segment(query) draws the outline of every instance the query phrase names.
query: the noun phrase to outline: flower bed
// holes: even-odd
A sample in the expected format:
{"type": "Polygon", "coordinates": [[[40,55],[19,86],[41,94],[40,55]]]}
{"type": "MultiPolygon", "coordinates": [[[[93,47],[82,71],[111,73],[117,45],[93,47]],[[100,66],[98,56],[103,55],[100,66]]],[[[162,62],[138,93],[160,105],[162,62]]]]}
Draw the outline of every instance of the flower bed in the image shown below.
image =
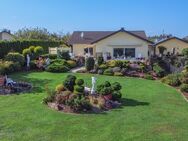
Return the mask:
{"type": "Polygon", "coordinates": [[[170,86],[175,87],[175,88],[180,90],[188,101],[188,72],[183,72],[181,73],[171,74],[161,79],[161,83],[162,82],[170,86]]]}
{"type": "Polygon", "coordinates": [[[111,84],[111,83],[107,82],[107,81],[102,84],[97,86],[97,90],[95,94],[91,94],[90,88],[85,88],[84,85],[84,80],[80,79],[78,79],[74,76],[72,75],[68,75],[66,79],[64,80],[62,84],[60,84],[56,87],[55,91],[47,89],[48,96],[43,99],[43,103],[47,104],[50,107],[59,111],[61,111],[71,113],[93,112],[96,113],[103,112],[120,106],[121,96],[122,96],[121,91],[122,86],[117,82],[111,84]]]}
{"type": "MultiPolygon", "coordinates": [[[[153,80],[159,78],[157,77],[161,77],[158,74],[161,73],[162,71],[163,70],[159,70],[160,66],[155,65],[157,69],[155,69],[156,71],[152,71],[152,67],[146,63],[142,62],[133,62],[127,61],[115,60],[111,60],[106,62],[102,62],[102,64],[100,59],[100,61],[97,61],[100,62],[100,65],[98,64],[94,66],[89,66],[88,68],[88,64],[94,64],[92,63],[90,63],[91,58],[85,61],[87,62],[86,66],[87,66],[85,70],[79,70],[78,73],[88,73],[104,75],[115,76],[125,76],[136,77],[148,79],[153,80]],[[156,72],[159,71],[158,73],[156,72]]],[[[93,62],[93,60],[91,61],[93,62]]]]}

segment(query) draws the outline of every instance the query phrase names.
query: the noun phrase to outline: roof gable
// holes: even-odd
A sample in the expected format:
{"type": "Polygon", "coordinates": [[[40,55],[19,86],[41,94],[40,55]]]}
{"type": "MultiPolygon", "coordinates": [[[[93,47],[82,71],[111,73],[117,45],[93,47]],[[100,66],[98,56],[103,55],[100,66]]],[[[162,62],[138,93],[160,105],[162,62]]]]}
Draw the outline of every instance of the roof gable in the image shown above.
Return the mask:
{"type": "Polygon", "coordinates": [[[115,31],[75,31],[72,35],[70,39],[69,44],[92,44],[102,40],[111,36],[119,32],[125,32],[140,39],[145,41],[148,42],[152,43],[152,42],[148,40],[144,31],[127,31],[122,28],[121,30],[115,31]]]}
{"type": "Polygon", "coordinates": [[[169,41],[173,39],[175,39],[188,44],[188,41],[181,39],[177,37],[172,37],[168,38],[164,40],[160,41],[155,44],[156,45],[154,46],[159,45],[165,42],[169,41]]]}

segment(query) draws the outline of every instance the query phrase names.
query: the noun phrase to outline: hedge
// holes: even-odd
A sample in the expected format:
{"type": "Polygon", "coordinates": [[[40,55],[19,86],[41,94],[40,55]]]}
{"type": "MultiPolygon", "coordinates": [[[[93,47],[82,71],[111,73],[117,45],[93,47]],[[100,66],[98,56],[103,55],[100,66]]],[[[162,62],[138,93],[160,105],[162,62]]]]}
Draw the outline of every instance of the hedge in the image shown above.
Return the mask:
{"type": "Polygon", "coordinates": [[[14,51],[17,52],[22,53],[23,49],[25,49],[31,46],[42,46],[44,48],[44,52],[47,53],[48,53],[48,47],[57,47],[61,45],[62,43],[63,42],[53,41],[49,41],[33,40],[16,40],[12,41],[0,41],[0,59],[5,57],[5,55],[7,55],[10,51],[14,51]]]}

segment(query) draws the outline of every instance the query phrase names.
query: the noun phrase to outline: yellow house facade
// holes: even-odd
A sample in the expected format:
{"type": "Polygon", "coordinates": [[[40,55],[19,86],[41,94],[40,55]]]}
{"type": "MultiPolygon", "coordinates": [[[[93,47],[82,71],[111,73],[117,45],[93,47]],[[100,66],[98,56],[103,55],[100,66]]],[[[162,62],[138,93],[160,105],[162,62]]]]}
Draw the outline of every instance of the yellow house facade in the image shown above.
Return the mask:
{"type": "Polygon", "coordinates": [[[172,38],[169,38],[165,40],[159,42],[155,44],[155,51],[156,55],[160,55],[160,53],[159,48],[161,47],[165,47],[164,55],[165,54],[169,53],[172,54],[181,54],[183,49],[186,48],[188,48],[188,42],[179,38],[175,37],[170,37],[172,38]]]}
{"type": "Polygon", "coordinates": [[[152,42],[148,40],[146,36],[144,31],[127,31],[123,29],[114,32],[108,31],[90,31],[86,32],[84,31],[80,31],[74,32],[70,40],[71,46],[72,44],[72,49],[74,56],[80,56],[89,55],[94,57],[103,56],[104,58],[117,59],[130,59],[141,58],[148,59],[148,58],[150,54],[149,46],[152,45],[152,42]]]}

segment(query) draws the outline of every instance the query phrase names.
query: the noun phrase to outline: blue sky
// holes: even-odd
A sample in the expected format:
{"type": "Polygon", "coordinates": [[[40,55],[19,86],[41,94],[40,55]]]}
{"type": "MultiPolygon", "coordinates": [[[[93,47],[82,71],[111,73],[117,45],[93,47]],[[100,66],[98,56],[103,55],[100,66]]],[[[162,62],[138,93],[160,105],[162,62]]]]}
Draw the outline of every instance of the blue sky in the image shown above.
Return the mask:
{"type": "Polygon", "coordinates": [[[0,0],[0,29],[7,28],[15,31],[21,28],[26,27],[44,27],[52,31],[58,32],[59,31],[67,32],[71,32],[75,30],[117,30],[123,27],[128,30],[146,30],[147,35],[151,35],[160,34],[164,31],[166,33],[170,33],[176,36],[183,37],[188,35],[188,0],[0,0]]]}

